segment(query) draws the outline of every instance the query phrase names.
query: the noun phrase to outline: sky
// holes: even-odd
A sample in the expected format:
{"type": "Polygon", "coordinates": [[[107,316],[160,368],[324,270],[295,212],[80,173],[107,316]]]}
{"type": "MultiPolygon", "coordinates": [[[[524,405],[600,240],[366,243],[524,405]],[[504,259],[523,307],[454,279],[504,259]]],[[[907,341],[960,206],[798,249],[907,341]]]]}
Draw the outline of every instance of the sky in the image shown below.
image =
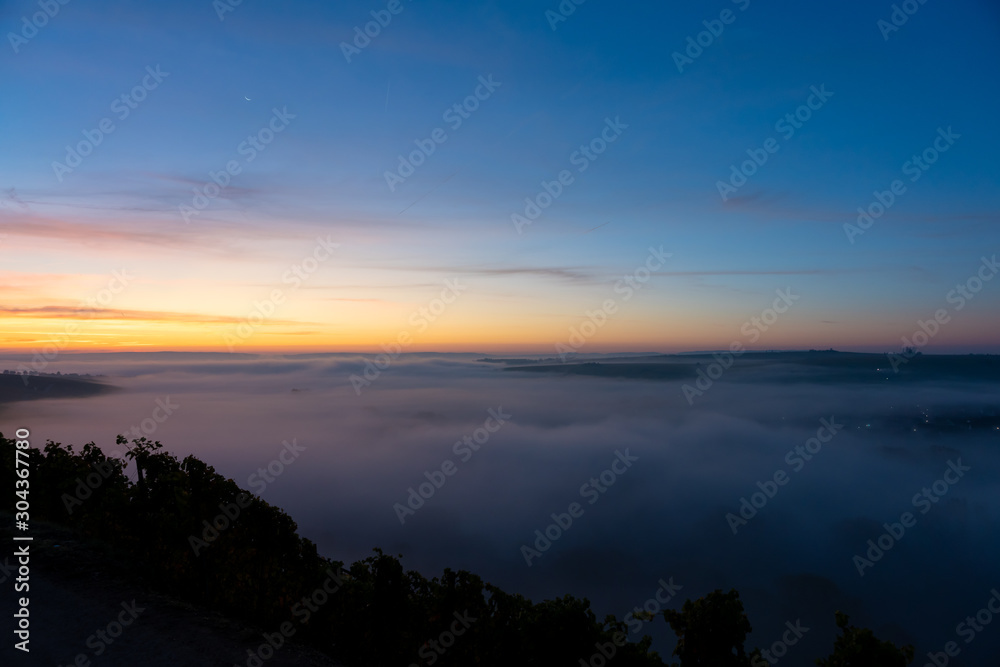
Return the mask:
{"type": "Polygon", "coordinates": [[[888,2],[794,3],[751,0],[621,5],[604,2],[384,2],[70,1],[44,12],[45,3],[7,0],[0,10],[0,349],[14,352],[179,350],[265,352],[468,351],[498,353],[649,351],[673,352],[724,348],[897,350],[940,311],[920,347],[929,352],[1000,352],[995,333],[1000,291],[993,262],[1000,237],[998,90],[1000,8],[985,0],[912,2],[901,14],[888,2]]]}

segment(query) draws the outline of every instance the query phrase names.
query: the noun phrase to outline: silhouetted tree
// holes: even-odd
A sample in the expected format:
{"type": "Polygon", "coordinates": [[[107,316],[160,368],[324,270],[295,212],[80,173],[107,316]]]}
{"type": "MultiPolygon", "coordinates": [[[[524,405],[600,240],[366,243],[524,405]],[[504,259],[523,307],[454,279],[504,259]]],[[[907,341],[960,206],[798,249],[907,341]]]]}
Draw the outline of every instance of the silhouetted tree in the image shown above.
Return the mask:
{"type": "Polygon", "coordinates": [[[912,646],[898,647],[888,641],[882,641],[875,637],[873,631],[849,625],[849,617],[841,612],[836,612],[836,622],[841,631],[835,642],[833,653],[826,659],[817,659],[816,664],[820,667],[905,667],[913,660],[914,650],[912,646]]]}
{"type": "MultiPolygon", "coordinates": [[[[287,514],[249,493],[192,455],[180,461],[155,441],[118,437],[118,444],[131,445],[124,461],[109,458],[92,442],[80,451],[49,441],[42,450],[27,449],[31,483],[32,517],[68,525],[84,537],[104,541],[152,587],[274,629],[284,622],[294,622],[296,641],[307,641],[350,664],[386,667],[417,663],[439,667],[505,667],[514,663],[526,667],[573,667],[604,664],[616,667],[662,667],[663,661],[651,649],[651,638],[628,642],[628,625],[610,616],[598,621],[587,600],[567,596],[535,603],[519,595],[506,593],[470,572],[445,570],[440,579],[405,570],[398,558],[379,551],[345,569],[343,563],[322,557],[312,542],[297,535],[297,525],[287,514]],[[139,479],[133,484],[124,471],[134,461],[139,479]]],[[[681,611],[665,611],[664,617],[679,638],[675,653],[682,667],[750,667],[765,664],[758,650],[747,655],[743,644],[752,629],[737,591],[715,591],[698,600],[685,602],[681,611]]],[[[848,624],[848,616],[837,613],[837,623],[842,632],[829,659],[817,661],[820,667],[904,667],[913,659],[913,647],[898,648],[848,624]]],[[[0,435],[0,476],[12,488],[15,468],[15,442],[0,435]]],[[[12,513],[16,496],[7,493],[0,509],[12,513]]]]}
{"type": "MultiPolygon", "coordinates": [[[[297,534],[297,525],[287,514],[249,493],[192,455],[180,461],[155,441],[118,437],[118,444],[129,446],[125,462],[108,458],[91,442],[80,452],[53,442],[28,452],[32,490],[32,518],[52,520],[77,529],[83,537],[103,540],[151,587],[273,629],[288,621],[296,628],[295,640],[309,642],[350,664],[386,667],[418,663],[438,667],[504,667],[513,663],[529,667],[577,667],[581,661],[613,656],[615,667],[663,667],[658,655],[650,650],[651,638],[629,643],[626,625],[610,616],[603,623],[596,618],[588,601],[567,596],[538,603],[504,592],[468,572],[446,570],[441,578],[428,579],[418,572],[404,570],[400,559],[376,549],[374,555],[345,568],[343,563],[319,556],[315,545],[297,534]],[[135,462],[138,480],[132,484],[124,470],[135,462]]],[[[13,486],[16,443],[0,435],[0,476],[13,486]]],[[[0,509],[12,513],[15,496],[9,493],[0,509]]]]}
{"type": "Polygon", "coordinates": [[[141,490],[145,487],[145,478],[144,471],[148,469],[151,458],[156,455],[156,451],[162,448],[162,444],[158,441],[153,442],[144,437],[137,439],[133,439],[133,443],[130,447],[126,438],[122,435],[118,435],[116,439],[116,444],[126,446],[128,450],[125,456],[135,462],[137,470],[137,481],[141,490]]]}
{"type": "Polygon", "coordinates": [[[687,600],[680,611],[666,610],[663,616],[679,638],[674,653],[679,659],[681,667],[750,667],[752,658],[745,653],[744,643],[752,628],[746,615],[738,592],[734,589],[727,594],[718,589],[695,601],[687,600]]]}

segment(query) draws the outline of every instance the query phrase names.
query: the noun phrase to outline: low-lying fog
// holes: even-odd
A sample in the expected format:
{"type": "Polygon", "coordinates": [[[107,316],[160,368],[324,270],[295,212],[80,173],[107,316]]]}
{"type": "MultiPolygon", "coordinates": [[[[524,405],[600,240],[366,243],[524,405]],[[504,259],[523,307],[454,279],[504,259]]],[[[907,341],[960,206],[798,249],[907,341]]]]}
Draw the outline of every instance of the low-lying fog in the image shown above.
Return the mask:
{"type": "MultiPolygon", "coordinates": [[[[1000,448],[1000,431],[991,426],[965,430],[957,414],[998,415],[1000,388],[997,383],[784,383],[762,366],[752,382],[720,380],[690,406],[680,389],[687,380],[650,381],[505,371],[501,365],[477,362],[475,355],[404,355],[357,393],[348,378],[365,370],[364,358],[348,355],[271,358],[213,355],[63,355],[46,370],[100,374],[123,391],[96,397],[14,402],[0,408],[0,429],[9,437],[19,427],[29,428],[36,447],[48,439],[80,445],[92,440],[113,453],[116,434],[139,433],[160,441],[179,458],[192,453],[292,516],[325,555],[348,562],[365,557],[375,546],[404,557],[404,564],[433,577],[446,567],[471,570],[505,589],[537,600],[567,594],[590,598],[599,617],[611,612],[620,618],[655,596],[662,580],[682,586],[671,607],[717,588],[739,588],[755,631],[747,645],[769,647],[796,621],[810,629],[780,662],[805,665],[830,651],[837,608],[888,639],[917,645],[919,666],[953,640],[962,651],[950,664],[993,665],[1000,650],[1000,614],[979,632],[958,624],[982,610],[1000,584],[1000,448]],[[907,511],[913,516],[902,536],[870,566],[856,559],[907,511]],[[542,552],[536,536],[575,503],[576,519],[542,552]],[[822,448],[797,453],[825,422],[822,448]],[[738,522],[742,497],[761,505],[744,523],[738,522]],[[425,482],[423,505],[408,497],[425,482]],[[258,475],[269,463],[280,475],[258,475]],[[501,426],[491,414],[510,415],[501,426]]],[[[662,617],[641,628],[665,657],[674,645],[662,617]]],[[[15,368],[18,360],[7,359],[0,367],[15,368]]]]}

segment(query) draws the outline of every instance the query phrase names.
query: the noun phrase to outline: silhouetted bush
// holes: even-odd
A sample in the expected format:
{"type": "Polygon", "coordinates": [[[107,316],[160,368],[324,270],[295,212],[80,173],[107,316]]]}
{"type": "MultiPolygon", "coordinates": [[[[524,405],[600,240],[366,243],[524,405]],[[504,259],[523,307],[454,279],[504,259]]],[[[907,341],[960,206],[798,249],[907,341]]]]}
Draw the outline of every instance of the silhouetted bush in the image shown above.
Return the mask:
{"type": "MultiPolygon", "coordinates": [[[[70,526],[86,537],[102,540],[121,550],[147,581],[157,589],[269,628],[291,621],[298,637],[324,649],[340,659],[357,664],[392,667],[432,661],[438,665],[502,665],[517,664],[575,667],[605,645],[624,638],[624,625],[612,619],[599,623],[585,600],[566,597],[537,604],[502,591],[467,572],[446,570],[441,578],[430,579],[403,568],[399,560],[376,549],[375,554],[344,569],[343,563],[320,557],[313,543],[298,536],[296,523],[282,511],[243,490],[192,455],[182,461],[163,451],[160,443],[143,438],[132,440],[126,462],[108,458],[91,442],[80,452],[50,441],[42,452],[30,449],[32,517],[70,526]],[[462,633],[442,654],[433,643],[459,619],[462,633]],[[138,479],[133,483],[124,474],[126,466],[135,465],[138,479]]],[[[616,647],[616,664],[623,667],[663,665],[646,641],[616,647]]],[[[8,480],[14,470],[14,441],[0,437],[0,460],[8,480]]]]}
{"type": "Polygon", "coordinates": [[[836,612],[836,623],[841,632],[835,642],[833,653],[826,659],[817,659],[816,664],[820,667],[905,667],[914,659],[914,649],[910,646],[898,648],[890,642],[878,640],[870,630],[849,626],[849,616],[840,612],[836,612]]]}
{"type": "MultiPolygon", "coordinates": [[[[350,566],[320,556],[313,542],[298,536],[296,523],[284,512],[249,493],[192,455],[182,461],[163,451],[160,443],[141,438],[132,440],[125,461],[110,459],[92,442],[77,451],[49,441],[43,451],[29,448],[31,517],[71,527],[82,536],[99,540],[119,550],[149,584],[164,592],[211,607],[274,632],[282,623],[291,623],[297,639],[308,642],[351,664],[379,667],[409,665],[578,667],[613,653],[614,667],[648,667],[664,665],[648,638],[628,643],[626,624],[610,616],[599,622],[587,601],[568,596],[538,603],[502,591],[469,572],[446,569],[440,579],[405,570],[398,559],[375,548],[373,555],[350,566]],[[462,631],[453,641],[437,643],[453,627],[462,631]],[[133,483],[124,473],[128,464],[136,467],[137,480],[133,483]]],[[[663,615],[679,638],[675,653],[682,667],[744,667],[760,659],[758,651],[746,655],[743,644],[751,628],[737,591],[717,591],[663,615]]],[[[912,647],[901,649],[875,638],[870,631],[848,626],[846,616],[838,613],[836,621],[842,632],[829,659],[816,661],[822,667],[904,667],[913,657],[912,647]]],[[[0,471],[13,489],[15,442],[0,435],[0,471]]],[[[13,512],[13,494],[5,494],[7,511],[13,512]]]]}
{"type": "Polygon", "coordinates": [[[738,593],[735,589],[727,593],[717,590],[695,601],[687,600],[680,611],[668,610],[663,611],[664,617],[679,639],[673,655],[679,656],[683,667],[750,667],[752,658],[745,653],[744,642],[752,628],[746,615],[738,593]]]}

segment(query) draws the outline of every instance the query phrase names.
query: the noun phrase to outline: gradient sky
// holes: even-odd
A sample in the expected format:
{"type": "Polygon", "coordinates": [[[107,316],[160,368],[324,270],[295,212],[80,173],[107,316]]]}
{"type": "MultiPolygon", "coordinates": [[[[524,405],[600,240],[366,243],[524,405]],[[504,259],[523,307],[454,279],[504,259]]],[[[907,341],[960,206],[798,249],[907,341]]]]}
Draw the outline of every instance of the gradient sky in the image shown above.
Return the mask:
{"type": "Polygon", "coordinates": [[[408,333],[406,349],[549,353],[609,298],[619,307],[580,352],[718,349],[739,341],[751,348],[895,349],[939,308],[952,317],[926,345],[926,351],[1000,351],[996,333],[1000,280],[992,281],[957,313],[946,296],[1000,249],[999,119],[1000,9],[988,0],[928,1],[886,38],[877,23],[892,15],[891,2],[808,3],[752,0],[622,5],[589,0],[552,30],[546,10],[558,11],[559,2],[401,2],[402,11],[348,62],[342,48],[387,2],[244,2],[220,16],[210,0],[168,2],[70,1],[36,33],[23,25],[40,5],[21,0],[0,3],[0,349],[316,351],[374,351],[408,333]],[[519,235],[510,218],[566,168],[575,180],[519,235]],[[716,184],[773,136],[781,148],[725,202],[716,184]],[[448,137],[413,175],[390,191],[384,174],[440,127],[448,137]],[[844,228],[897,178],[907,189],[875,224],[850,242],[844,228]],[[934,144],[940,127],[961,136],[915,183],[903,171],[905,162],[934,144]],[[189,222],[179,212],[231,160],[241,172],[189,222]],[[740,330],[790,287],[800,300],[754,341],[740,330]],[[680,73],[673,57],[726,9],[734,19],[680,73]],[[573,153],[600,135],[608,118],[629,126],[581,174],[573,153]],[[628,301],[614,285],[647,262],[651,245],[672,255],[628,301]],[[775,123],[807,102],[815,85],[834,94],[788,139],[775,123]],[[107,118],[115,127],[71,173],[53,166],[107,118]],[[442,114],[491,77],[500,84],[456,129],[442,114]],[[240,145],[270,123],[276,108],[295,116],[250,163],[240,145]],[[297,286],[287,273],[316,251],[319,237],[341,245],[297,286]],[[148,78],[147,67],[169,74],[123,117],[121,97],[148,78]],[[432,307],[450,279],[465,288],[432,322],[418,310],[432,307]],[[276,289],[282,301],[272,311],[265,303],[276,289]],[[114,271],[130,276],[121,290],[114,271]]]}

